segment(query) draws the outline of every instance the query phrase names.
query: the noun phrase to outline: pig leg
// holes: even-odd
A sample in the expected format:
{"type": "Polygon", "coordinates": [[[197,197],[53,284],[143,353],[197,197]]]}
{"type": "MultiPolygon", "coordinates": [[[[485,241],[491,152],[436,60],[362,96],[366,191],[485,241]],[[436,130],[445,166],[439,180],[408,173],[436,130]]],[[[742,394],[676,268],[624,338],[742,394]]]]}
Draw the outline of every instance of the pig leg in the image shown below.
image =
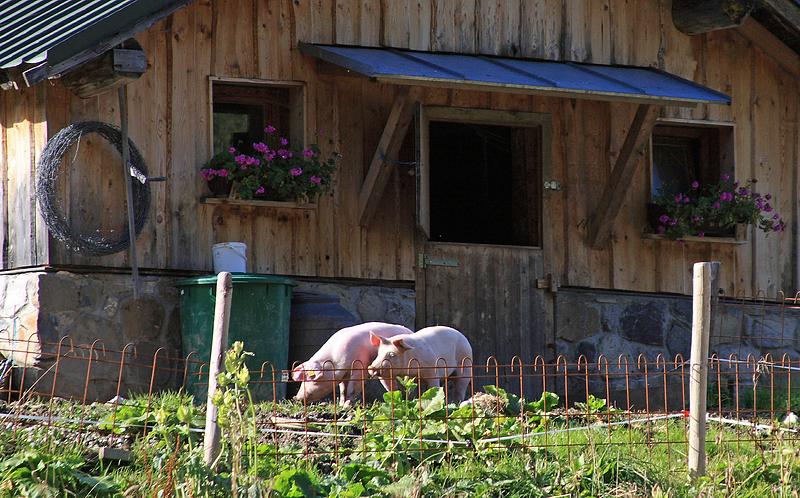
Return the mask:
{"type": "Polygon", "coordinates": [[[338,401],[340,405],[345,407],[350,406],[351,402],[351,397],[352,393],[351,384],[348,380],[344,380],[339,383],[339,397],[338,401]]]}
{"type": "Polygon", "coordinates": [[[340,388],[342,404],[344,406],[349,406],[357,394],[361,392],[363,373],[360,369],[355,369],[351,374],[349,378],[340,383],[340,388]]]}
{"type": "Polygon", "coordinates": [[[457,377],[455,380],[452,392],[453,400],[455,402],[460,402],[465,399],[467,390],[470,381],[471,367],[464,367],[456,370],[457,377]]]}
{"type": "Polygon", "coordinates": [[[423,386],[422,393],[432,388],[439,387],[441,386],[441,380],[437,377],[432,377],[434,378],[423,379],[420,386],[423,386]]]}

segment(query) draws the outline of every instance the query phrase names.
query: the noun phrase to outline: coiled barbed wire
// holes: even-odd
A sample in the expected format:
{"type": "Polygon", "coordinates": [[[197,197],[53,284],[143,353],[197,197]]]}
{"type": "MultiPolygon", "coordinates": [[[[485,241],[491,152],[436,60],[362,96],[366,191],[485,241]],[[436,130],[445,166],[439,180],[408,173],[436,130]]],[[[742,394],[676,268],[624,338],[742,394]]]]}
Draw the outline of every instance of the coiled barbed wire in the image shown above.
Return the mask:
{"type": "MultiPolygon", "coordinates": [[[[113,145],[121,155],[122,151],[122,139],[120,130],[110,124],[93,121],[86,121],[68,125],[53,136],[47,143],[41,155],[36,174],[36,194],[42,216],[52,235],[73,251],[99,255],[112,254],[126,249],[129,244],[128,228],[122,227],[115,232],[120,234],[117,239],[111,240],[99,234],[83,234],[74,232],[57,204],[56,193],[56,183],[62,159],[69,148],[87,134],[96,133],[113,145]]],[[[150,190],[147,182],[142,183],[141,179],[146,177],[147,172],[145,162],[133,142],[129,137],[130,159],[129,167],[138,181],[132,181],[133,202],[136,234],[140,233],[147,219],[150,201],[150,190]]],[[[115,171],[119,171],[119,160],[110,161],[115,171]]]]}

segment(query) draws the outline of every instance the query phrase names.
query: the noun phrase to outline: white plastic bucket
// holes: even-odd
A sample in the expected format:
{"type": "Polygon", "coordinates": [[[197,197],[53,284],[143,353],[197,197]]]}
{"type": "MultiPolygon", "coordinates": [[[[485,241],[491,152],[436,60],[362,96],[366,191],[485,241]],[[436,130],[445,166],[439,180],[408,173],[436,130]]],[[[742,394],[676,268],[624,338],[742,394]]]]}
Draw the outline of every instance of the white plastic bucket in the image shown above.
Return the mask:
{"type": "Polygon", "coordinates": [[[213,264],[214,272],[217,273],[224,271],[231,272],[246,273],[247,257],[246,253],[247,249],[246,244],[241,242],[224,242],[212,245],[213,264]]]}

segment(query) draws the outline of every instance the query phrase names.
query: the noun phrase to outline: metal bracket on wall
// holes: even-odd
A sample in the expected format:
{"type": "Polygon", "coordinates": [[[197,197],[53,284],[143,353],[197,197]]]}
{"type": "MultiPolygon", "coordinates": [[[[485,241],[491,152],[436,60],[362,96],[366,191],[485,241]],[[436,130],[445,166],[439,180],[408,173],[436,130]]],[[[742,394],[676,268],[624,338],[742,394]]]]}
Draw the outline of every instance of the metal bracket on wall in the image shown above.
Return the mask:
{"type": "Polygon", "coordinates": [[[443,258],[432,258],[429,256],[422,253],[418,253],[418,268],[424,268],[432,266],[455,267],[460,266],[458,261],[453,259],[443,258]]]}
{"type": "Polygon", "coordinates": [[[545,277],[536,279],[536,287],[539,289],[548,289],[550,292],[555,293],[558,291],[559,283],[557,279],[552,276],[552,274],[549,274],[545,277]]]}
{"type": "Polygon", "coordinates": [[[557,191],[561,191],[561,184],[559,181],[555,180],[544,181],[544,190],[557,191]]]}

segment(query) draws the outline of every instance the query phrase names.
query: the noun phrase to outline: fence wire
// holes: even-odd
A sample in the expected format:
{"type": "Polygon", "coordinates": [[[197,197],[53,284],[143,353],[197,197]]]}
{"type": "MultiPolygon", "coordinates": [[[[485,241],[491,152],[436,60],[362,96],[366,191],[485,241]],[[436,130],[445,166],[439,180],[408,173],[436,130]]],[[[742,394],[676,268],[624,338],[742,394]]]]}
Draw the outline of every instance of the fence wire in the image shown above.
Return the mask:
{"type": "MultiPolygon", "coordinates": [[[[266,457],[278,459],[291,455],[337,463],[344,457],[356,453],[390,460],[468,457],[473,452],[565,451],[571,462],[588,445],[609,447],[621,452],[666,452],[669,470],[685,471],[689,398],[689,364],[684,355],[628,356],[606,352],[593,357],[489,358],[479,364],[458,365],[470,380],[465,400],[453,398],[452,377],[440,389],[426,390],[419,381],[387,394],[376,380],[368,378],[367,365],[354,364],[345,369],[323,364],[322,373],[332,374],[324,389],[332,394],[320,402],[286,400],[296,393],[300,383],[291,381],[291,369],[278,368],[258,358],[248,358],[249,387],[254,397],[255,426],[266,457]],[[355,400],[345,407],[334,400],[341,379],[357,379],[355,400]]],[[[0,426],[11,431],[43,431],[76,435],[83,444],[125,447],[174,415],[164,400],[166,390],[193,396],[199,415],[203,413],[208,381],[208,365],[197,351],[182,357],[165,348],[147,349],[139,343],[110,347],[103,340],[79,344],[67,336],[53,343],[15,334],[0,337],[0,426]]],[[[721,299],[715,308],[708,366],[708,445],[718,448],[796,444],[800,434],[795,413],[800,413],[800,353],[797,348],[800,331],[800,297],[721,299]]],[[[442,358],[433,366],[409,364],[416,380],[432,377],[434,369],[452,370],[442,358]]],[[[190,433],[203,433],[202,415],[190,424],[190,433]]]]}

